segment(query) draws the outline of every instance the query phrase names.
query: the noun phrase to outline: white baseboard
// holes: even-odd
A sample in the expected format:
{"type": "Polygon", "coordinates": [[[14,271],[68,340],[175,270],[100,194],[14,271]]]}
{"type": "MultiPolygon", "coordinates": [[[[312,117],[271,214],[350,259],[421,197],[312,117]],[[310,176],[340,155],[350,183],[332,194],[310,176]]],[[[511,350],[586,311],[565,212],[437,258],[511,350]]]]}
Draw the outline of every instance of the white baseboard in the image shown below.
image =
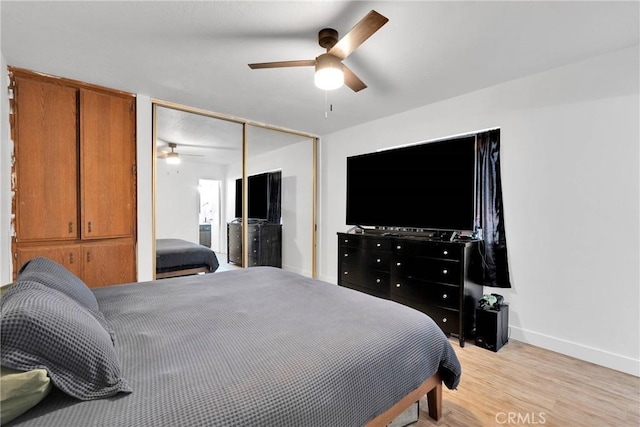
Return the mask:
{"type": "Polygon", "coordinates": [[[573,342],[515,327],[509,325],[510,338],[553,351],[585,361],[640,377],[640,360],[627,357],[586,346],[573,342]]]}

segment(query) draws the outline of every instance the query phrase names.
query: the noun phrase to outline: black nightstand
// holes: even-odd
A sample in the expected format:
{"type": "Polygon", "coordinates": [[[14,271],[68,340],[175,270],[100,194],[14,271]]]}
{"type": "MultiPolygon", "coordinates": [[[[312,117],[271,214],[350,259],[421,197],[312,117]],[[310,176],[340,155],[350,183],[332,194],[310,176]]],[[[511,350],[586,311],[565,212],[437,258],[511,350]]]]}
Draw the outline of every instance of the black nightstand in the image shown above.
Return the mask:
{"type": "Polygon", "coordinates": [[[476,309],[476,333],[475,342],[477,346],[496,352],[508,342],[508,323],[509,307],[506,303],[500,306],[500,310],[486,310],[479,308],[476,309]]]}

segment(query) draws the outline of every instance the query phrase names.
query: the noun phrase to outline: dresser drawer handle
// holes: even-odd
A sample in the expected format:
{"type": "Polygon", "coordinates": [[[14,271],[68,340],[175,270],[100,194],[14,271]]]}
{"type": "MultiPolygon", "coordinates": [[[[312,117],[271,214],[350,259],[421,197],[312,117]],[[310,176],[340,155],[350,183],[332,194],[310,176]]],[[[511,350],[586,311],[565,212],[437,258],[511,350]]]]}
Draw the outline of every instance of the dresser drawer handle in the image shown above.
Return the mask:
{"type": "Polygon", "coordinates": [[[349,239],[344,239],[344,243],[348,243],[349,241],[349,239]]]}
{"type": "Polygon", "coordinates": [[[445,299],[449,298],[447,297],[449,296],[445,293],[446,294],[443,294],[442,298],[445,299]]]}
{"type": "Polygon", "coordinates": [[[401,245],[397,245],[396,248],[397,249],[402,249],[402,246],[401,245]]]}
{"type": "Polygon", "coordinates": [[[348,253],[347,255],[345,252],[344,257],[348,257],[348,253]]]}
{"type": "Polygon", "coordinates": [[[444,250],[443,253],[443,255],[448,255],[448,251],[446,250],[444,250]]]}
{"type": "Polygon", "coordinates": [[[380,283],[382,281],[380,279],[376,279],[376,283],[380,283]]]}
{"type": "Polygon", "coordinates": [[[376,246],[379,247],[382,245],[379,243],[377,243],[376,246]]]}
{"type": "Polygon", "coordinates": [[[347,275],[348,275],[348,271],[346,271],[342,274],[347,275]]]}
{"type": "Polygon", "coordinates": [[[400,282],[399,284],[398,282],[396,285],[397,288],[400,288],[401,286],[400,282]]]}
{"type": "Polygon", "coordinates": [[[446,317],[442,319],[442,322],[445,323],[447,322],[447,318],[446,317]]]}
{"type": "Polygon", "coordinates": [[[396,263],[397,266],[401,266],[401,263],[399,262],[396,263]]]}
{"type": "Polygon", "coordinates": [[[376,262],[379,263],[381,262],[381,259],[376,259],[376,262]]]}
{"type": "Polygon", "coordinates": [[[445,269],[441,272],[446,275],[447,273],[448,275],[448,270],[445,269]]]}

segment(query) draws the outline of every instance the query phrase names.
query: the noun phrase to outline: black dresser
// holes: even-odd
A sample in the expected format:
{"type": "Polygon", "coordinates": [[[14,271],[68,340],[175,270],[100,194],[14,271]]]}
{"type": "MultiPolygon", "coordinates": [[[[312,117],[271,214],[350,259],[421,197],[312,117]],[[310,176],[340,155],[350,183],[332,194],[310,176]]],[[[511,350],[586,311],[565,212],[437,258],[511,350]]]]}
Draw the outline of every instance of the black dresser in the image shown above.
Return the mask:
{"type": "Polygon", "coordinates": [[[479,269],[479,257],[476,241],[435,241],[424,237],[412,235],[398,236],[375,232],[368,232],[363,234],[338,233],[338,284],[379,297],[393,300],[421,311],[430,316],[446,334],[457,337],[461,346],[464,346],[465,338],[474,336],[475,322],[475,309],[477,302],[482,296],[482,287],[475,278],[479,269]]]}
{"type": "MultiPolygon", "coordinates": [[[[282,267],[282,225],[261,221],[249,220],[248,229],[248,267],[257,266],[265,266],[282,267]]],[[[227,224],[227,248],[228,262],[242,265],[242,223],[237,220],[227,224]]]]}

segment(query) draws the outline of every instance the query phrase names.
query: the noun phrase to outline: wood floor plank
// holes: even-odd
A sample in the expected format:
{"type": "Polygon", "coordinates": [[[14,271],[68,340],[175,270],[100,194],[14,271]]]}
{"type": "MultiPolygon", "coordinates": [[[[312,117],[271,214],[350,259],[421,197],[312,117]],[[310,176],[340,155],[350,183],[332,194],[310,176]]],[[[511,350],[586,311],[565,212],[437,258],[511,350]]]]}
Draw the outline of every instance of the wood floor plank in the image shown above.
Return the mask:
{"type": "Polygon", "coordinates": [[[476,346],[471,342],[463,348],[458,347],[457,340],[451,341],[463,367],[462,379],[458,389],[454,391],[443,388],[442,418],[437,423],[428,417],[426,398],[420,400],[420,418],[415,427],[474,427],[503,426],[596,427],[640,427],[640,378],[586,362],[511,339],[508,344],[495,353],[476,346]]]}

